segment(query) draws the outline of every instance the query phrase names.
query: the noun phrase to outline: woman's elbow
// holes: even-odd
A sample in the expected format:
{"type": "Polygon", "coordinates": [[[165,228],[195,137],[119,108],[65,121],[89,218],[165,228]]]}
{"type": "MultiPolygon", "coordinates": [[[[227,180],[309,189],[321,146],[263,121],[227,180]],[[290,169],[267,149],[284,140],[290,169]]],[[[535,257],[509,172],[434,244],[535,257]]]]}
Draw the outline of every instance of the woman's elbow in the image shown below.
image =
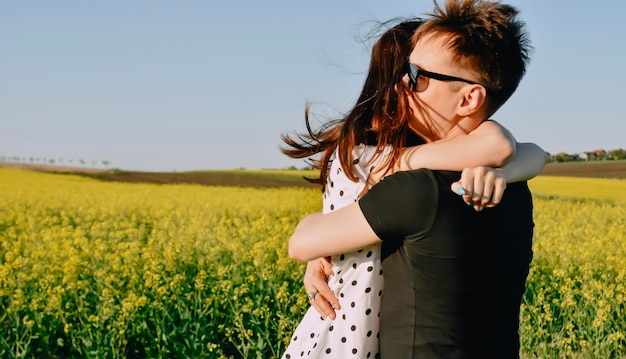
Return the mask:
{"type": "Polygon", "coordinates": [[[492,140],[490,144],[493,149],[492,152],[493,155],[491,159],[492,163],[491,162],[490,167],[501,167],[509,160],[515,155],[516,149],[516,143],[508,140],[504,138],[499,137],[492,140]]]}
{"type": "Polygon", "coordinates": [[[532,158],[536,166],[537,173],[539,174],[543,169],[548,161],[549,157],[548,153],[544,149],[538,145],[533,143],[524,143],[520,144],[521,150],[526,151],[530,153],[529,158],[532,158]]]}

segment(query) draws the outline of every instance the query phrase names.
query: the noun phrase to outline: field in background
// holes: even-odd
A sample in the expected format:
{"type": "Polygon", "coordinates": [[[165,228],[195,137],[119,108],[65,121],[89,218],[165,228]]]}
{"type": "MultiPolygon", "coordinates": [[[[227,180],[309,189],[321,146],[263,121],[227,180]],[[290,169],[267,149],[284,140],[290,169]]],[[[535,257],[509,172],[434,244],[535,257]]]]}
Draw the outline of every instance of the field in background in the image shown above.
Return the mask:
{"type": "MultiPolygon", "coordinates": [[[[320,192],[314,188],[262,188],[103,182],[84,177],[0,169],[0,278],[0,357],[15,358],[38,357],[76,358],[91,357],[124,358],[168,357],[225,358],[278,358],[308,304],[301,282],[304,265],[287,257],[287,239],[301,217],[321,207],[320,192]]],[[[626,181],[542,176],[529,182],[535,198],[535,221],[534,258],[522,307],[520,328],[523,358],[605,358],[626,356],[626,181]]],[[[273,183],[302,183],[300,171],[232,171],[257,178],[260,174],[273,183]]]]}
{"type": "Polygon", "coordinates": [[[547,163],[541,175],[552,176],[581,177],[620,179],[626,179],[626,160],[620,160],[618,161],[597,161],[579,162],[547,163]]]}
{"type": "Polygon", "coordinates": [[[304,265],[287,257],[287,239],[303,215],[321,209],[320,191],[313,188],[255,188],[101,182],[85,177],[0,169],[0,269],[0,358],[214,358],[231,357],[235,358],[278,357],[307,304],[301,281],[304,265]]]}
{"type": "Polygon", "coordinates": [[[302,177],[312,177],[319,176],[317,171],[283,170],[214,170],[211,171],[171,172],[173,173],[156,172],[119,171],[88,173],[82,175],[104,181],[140,183],[173,184],[194,184],[216,186],[232,186],[266,188],[285,187],[314,187],[302,177]]]}
{"type": "Polygon", "coordinates": [[[529,181],[529,186],[534,196],[545,198],[560,197],[562,198],[588,200],[602,200],[626,202],[626,180],[595,178],[547,176],[543,175],[529,181]]]}
{"type": "Polygon", "coordinates": [[[304,177],[319,178],[318,171],[298,170],[206,170],[179,172],[153,172],[118,170],[109,170],[86,168],[33,165],[29,164],[5,163],[0,162],[0,168],[6,168],[28,170],[50,173],[76,175],[111,182],[147,183],[162,184],[194,184],[210,186],[230,186],[267,188],[286,187],[317,187],[304,180],[304,177]]]}
{"type": "MultiPolygon", "coordinates": [[[[179,172],[150,172],[119,170],[108,170],[72,167],[49,166],[0,162],[0,168],[13,168],[54,173],[75,174],[105,181],[140,183],[173,184],[191,184],[225,186],[264,187],[289,187],[293,186],[316,187],[303,179],[303,177],[317,177],[317,171],[291,170],[210,170],[179,172]]],[[[595,178],[626,179],[626,161],[592,161],[590,162],[562,163],[547,163],[541,175],[544,176],[554,176],[595,178]]]]}

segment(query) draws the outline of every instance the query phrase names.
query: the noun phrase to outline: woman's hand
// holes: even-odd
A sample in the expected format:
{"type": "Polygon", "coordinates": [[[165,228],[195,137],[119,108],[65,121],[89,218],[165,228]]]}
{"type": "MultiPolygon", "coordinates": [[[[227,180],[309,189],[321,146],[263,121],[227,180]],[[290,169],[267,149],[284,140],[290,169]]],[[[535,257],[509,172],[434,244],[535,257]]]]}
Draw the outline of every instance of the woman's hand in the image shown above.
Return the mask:
{"type": "Polygon", "coordinates": [[[478,167],[467,168],[462,171],[461,179],[451,185],[451,190],[462,196],[463,200],[469,205],[473,205],[476,211],[481,211],[486,207],[494,207],[501,201],[507,182],[503,172],[499,169],[480,166],[478,167]]]}
{"type": "Polygon", "coordinates": [[[307,262],[307,266],[303,281],[312,306],[319,312],[322,317],[329,317],[334,320],[336,316],[335,309],[340,309],[340,305],[338,300],[328,285],[326,279],[328,276],[333,275],[332,266],[330,261],[330,257],[323,257],[318,259],[307,262]]]}
{"type": "Polygon", "coordinates": [[[399,168],[397,167],[393,169],[386,167],[381,167],[383,166],[378,167],[372,166],[368,177],[365,184],[364,188],[360,194],[359,193],[359,198],[363,196],[370,189],[376,184],[381,181],[384,177],[388,176],[396,172],[399,168]]]}

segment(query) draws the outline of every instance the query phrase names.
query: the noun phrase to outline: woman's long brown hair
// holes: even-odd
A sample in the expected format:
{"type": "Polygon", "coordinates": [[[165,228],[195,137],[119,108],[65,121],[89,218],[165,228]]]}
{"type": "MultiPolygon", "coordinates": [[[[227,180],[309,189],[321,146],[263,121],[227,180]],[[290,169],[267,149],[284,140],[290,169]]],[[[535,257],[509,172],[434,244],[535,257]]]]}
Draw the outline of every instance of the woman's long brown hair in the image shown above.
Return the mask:
{"type": "Polygon", "coordinates": [[[326,185],[330,165],[334,151],[338,148],[339,160],[346,175],[353,181],[358,180],[352,171],[352,149],[359,144],[376,144],[379,155],[387,145],[392,145],[392,152],[384,166],[392,166],[398,161],[409,131],[410,112],[404,86],[400,83],[406,72],[404,66],[412,49],[411,37],[422,22],[419,18],[403,21],[385,31],[374,45],[368,73],[357,103],[345,117],[330,121],[315,130],[311,128],[309,119],[310,109],[309,103],[305,107],[306,133],[297,133],[293,136],[284,134],[280,137],[286,145],[280,151],[292,158],[306,158],[314,169],[320,169],[320,178],[306,178],[311,182],[326,185]],[[321,152],[321,157],[317,159],[311,158],[321,152]]]}

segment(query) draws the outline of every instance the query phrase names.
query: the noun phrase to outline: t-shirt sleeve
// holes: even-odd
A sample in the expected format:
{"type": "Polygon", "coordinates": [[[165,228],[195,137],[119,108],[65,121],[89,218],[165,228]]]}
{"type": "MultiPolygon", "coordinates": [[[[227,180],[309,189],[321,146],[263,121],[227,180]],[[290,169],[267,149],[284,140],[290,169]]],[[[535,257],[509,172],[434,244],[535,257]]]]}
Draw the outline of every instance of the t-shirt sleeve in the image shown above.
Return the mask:
{"type": "Polygon", "coordinates": [[[431,170],[424,169],[410,171],[398,172],[386,178],[371,188],[359,201],[359,205],[364,216],[373,230],[381,240],[397,240],[407,236],[428,230],[432,225],[436,214],[438,203],[438,186],[431,170]]]}

